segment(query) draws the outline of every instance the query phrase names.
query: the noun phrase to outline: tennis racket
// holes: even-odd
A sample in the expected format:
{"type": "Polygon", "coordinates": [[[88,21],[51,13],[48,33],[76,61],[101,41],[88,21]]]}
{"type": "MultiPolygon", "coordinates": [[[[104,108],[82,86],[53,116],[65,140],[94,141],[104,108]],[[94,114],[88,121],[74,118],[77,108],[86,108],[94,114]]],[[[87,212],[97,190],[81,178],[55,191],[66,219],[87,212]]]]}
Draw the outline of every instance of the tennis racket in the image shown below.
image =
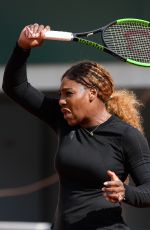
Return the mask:
{"type": "Polygon", "coordinates": [[[90,46],[110,54],[118,58],[123,61],[140,66],[146,67],[150,67],[150,22],[145,20],[132,18],[126,18],[122,19],[119,19],[105,26],[91,31],[85,32],[77,33],[58,31],[47,31],[45,34],[45,39],[50,40],[70,41],[74,41],[81,44],[90,46]],[[101,38],[102,44],[97,43],[93,41],[82,38],[85,37],[87,38],[96,34],[100,34],[101,38]]]}

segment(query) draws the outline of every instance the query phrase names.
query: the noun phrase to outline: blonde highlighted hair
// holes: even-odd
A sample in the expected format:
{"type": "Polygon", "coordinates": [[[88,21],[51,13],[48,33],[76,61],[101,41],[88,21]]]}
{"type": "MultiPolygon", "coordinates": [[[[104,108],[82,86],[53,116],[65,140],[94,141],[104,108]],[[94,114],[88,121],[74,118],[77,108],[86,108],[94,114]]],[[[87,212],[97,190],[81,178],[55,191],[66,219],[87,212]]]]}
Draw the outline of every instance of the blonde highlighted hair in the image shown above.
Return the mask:
{"type": "Polygon", "coordinates": [[[106,103],[107,110],[112,114],[114,114],[116,115],[124,121],[136,128],[141,132],[143,133],[142,120],[140,109],[142,105],[142,103],[138,100],[137,99],[135,94],[134,93],[134,92],[126,90],[116,90],[111,96],[109,100],[106,103]]]}
{"type": "Polygon", "coordinates": [[[98,64],[99,63],[88,61],[84,61],[74,65],[69,69],[66,71],[62,77],[62,79],[65,77],[71,80],[73,80],[84,85],[89,88],[96,88],[98,93],[98,97],[105,103],[107,109],[111,114],[115,114],[116,115],[124,121],[136,128],[143,133],[142,120],[140,113],[140,108],[142,104],[137,100],[136,95],[132,92],[125,90],[114,90],[114,84],[112,78],[110,74],[103,66],[98,64]]]}

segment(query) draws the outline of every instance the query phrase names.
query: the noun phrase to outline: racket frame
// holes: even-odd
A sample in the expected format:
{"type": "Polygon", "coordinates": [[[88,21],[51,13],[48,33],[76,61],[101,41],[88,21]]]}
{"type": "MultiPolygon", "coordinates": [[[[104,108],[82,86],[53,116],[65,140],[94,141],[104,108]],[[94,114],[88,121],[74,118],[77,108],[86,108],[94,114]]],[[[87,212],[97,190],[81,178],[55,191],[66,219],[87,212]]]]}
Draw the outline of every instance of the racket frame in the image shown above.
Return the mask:
{"type": "Polygon", "coordinates": [[[136,65],[144,67],[150,67],[150,63],[145,63],[139,62],[129,58],[125,58],[115,52],[109,48],[109,47],[106,43],[104,37],[105,30],[109,27],[116,24],[120,25],[126,23],[140,23],[146,26],[146,27],[150,27],[150,22],[142,19],[130,18],[123,18],[112,22],[103,27],[95,29],[95,30],[85,32],[75,33],[59,31],[47,31],[45,34],[45,39],[52,40],[70,41],[74,41],[79,43],[82,44],[93,47],[99,50],[103,51],[112,55],[125,62],[136,65]],[[100,33],[101,31],[101,38],[102,42],[104,45],[94,42],[90,40],[85,39],[82,37],[89,37],[98,33],[100,33]]]}

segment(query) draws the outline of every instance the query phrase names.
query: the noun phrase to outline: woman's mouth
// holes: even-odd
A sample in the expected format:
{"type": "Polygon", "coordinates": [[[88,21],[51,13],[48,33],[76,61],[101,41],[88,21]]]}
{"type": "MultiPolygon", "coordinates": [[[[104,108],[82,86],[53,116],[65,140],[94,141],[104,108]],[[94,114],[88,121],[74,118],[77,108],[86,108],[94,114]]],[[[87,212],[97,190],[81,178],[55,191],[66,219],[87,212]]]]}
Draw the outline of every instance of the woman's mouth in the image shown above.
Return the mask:
{"type": "Polygon", "coordinates": [[[64,119],[67,119],[71,117],[72,115],[71,110],[67,108],[62,108],[61,111],[63,113],[64,117],[64,119]]]}

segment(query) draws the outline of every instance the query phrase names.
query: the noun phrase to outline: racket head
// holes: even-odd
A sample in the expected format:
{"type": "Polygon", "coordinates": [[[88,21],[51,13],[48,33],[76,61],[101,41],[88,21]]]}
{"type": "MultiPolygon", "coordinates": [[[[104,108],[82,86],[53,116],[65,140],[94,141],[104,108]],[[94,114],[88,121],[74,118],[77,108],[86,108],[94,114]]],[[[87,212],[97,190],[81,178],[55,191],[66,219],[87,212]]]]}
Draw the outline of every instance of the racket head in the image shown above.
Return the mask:
{"type": "Polygon", "coordinates": [[[102,35],[102,40],[105,45],[108,49],[114,53],[118,54],[125,61],[130,63],[133,64],[145,67],[150,67],[150,22],[145,20],[132,18],[127,18],[123,19],[119,19],[107,25],[103,28],[102,35]]]}

